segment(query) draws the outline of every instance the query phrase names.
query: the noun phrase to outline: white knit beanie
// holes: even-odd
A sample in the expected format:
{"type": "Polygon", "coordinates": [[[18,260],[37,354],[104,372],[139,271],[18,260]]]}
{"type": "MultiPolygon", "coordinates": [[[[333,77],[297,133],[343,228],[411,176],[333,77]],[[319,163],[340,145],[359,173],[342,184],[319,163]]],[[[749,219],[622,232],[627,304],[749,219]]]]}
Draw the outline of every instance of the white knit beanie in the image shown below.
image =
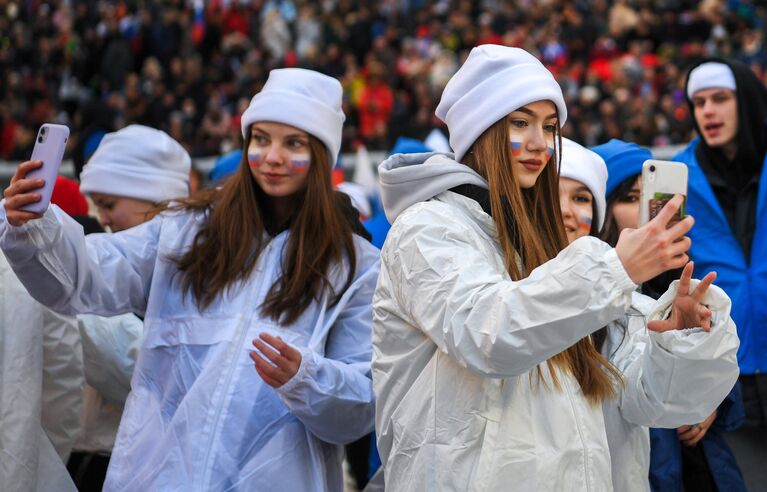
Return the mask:
{"type": "Polygon", "coordinates": [[[723,63],[715,62],[707,62],[695,67],[690,73],[687,86],[687,95],[689,99],[692,99],[695,93],[703,89],[722,88],[735,91],[737,86],[734,75],[730,67],[723,63]]]}
{"type": "Polygon", "coordinates": [[[141,125],[131,125],[116,132],[105,135],[98,147],[82,170],[80,189],[82,193],[102,193],[149,201],[154,203],[188,196],[191,159],[185,149],[165,132],[141,125]]]}
{"type": "Polygon", "coordinates": [[[606,211],[606,187],[608,175],[606,164],[601,156],[571,140],[563,138],[563,145],[560,172],[560,177],[570,178],[584,184],[590,191],[596,203],[597,215],[594,219],[601,230],[604,223],[606,211]]]}
{"type": "Polygon", "coordinates": [[[243,137],[254,122],[267,121],[286,124],[303,130],[322,141],[327,148],[331,159],[331,167],[336,161],[341,145],[343,124],[346,119],[341,107],[343,91],[339,81],[315,71],[297,68],[272,69],[262,90],[253,97],[249,106],[242,115],[241,126],[243,137]]]}
{"type": "Polygon", "coordinates": [[[455,159],[460,162],[470,147],[484,131],[505,116],[525,105],[542,100],[552,101],[557,109],[560,127],[566,122],[567,112],[561,88],[553,76],[536,57],[522,49],[489,44],[473,48],[465,63],[447,84],[435,113],[448,127],[450,135],[450,144],[455,153],[455,159]]]}

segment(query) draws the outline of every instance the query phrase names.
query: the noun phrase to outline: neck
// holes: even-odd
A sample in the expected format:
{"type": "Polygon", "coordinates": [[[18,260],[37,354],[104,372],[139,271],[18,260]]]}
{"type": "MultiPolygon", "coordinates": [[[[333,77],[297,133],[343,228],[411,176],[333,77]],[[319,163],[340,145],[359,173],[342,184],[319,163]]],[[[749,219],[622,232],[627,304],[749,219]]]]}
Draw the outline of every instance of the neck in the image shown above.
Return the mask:
{"type": "Polygon", "coordinates": [[[291,196],[283,196],[279,197],[273,197],[270,201],[272,215],[274,216],[274,223],[280,226],[286,223],[289,219],[296,207],[295,197],[291,196]]]}
{"type": "Polygon", "coordinates": [[[722,152],[729,162],[730,161],[734,160],[737,153],[737,144],[734,140],[722,146],[722,152]]]}

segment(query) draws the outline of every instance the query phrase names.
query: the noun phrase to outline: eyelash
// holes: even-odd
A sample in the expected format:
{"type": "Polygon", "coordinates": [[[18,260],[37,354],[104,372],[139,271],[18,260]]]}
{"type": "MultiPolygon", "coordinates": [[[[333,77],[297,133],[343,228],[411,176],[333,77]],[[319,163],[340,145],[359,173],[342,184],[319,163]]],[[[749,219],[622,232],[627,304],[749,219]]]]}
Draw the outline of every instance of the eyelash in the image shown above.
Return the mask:
{"type": "MultiPolygon", "coordinates": [[[[266,137],[258,135],[254,135],[252,140],[256,145],[261,146],[268,145],[269,141],[266,137]]],[[[306,143],[300,140],[287,140],[287,146],[293,148],[300,148],[306,145],[306,143]]]]}
{"type": "Polygon", "coordinates": [[[587,196],[583,195],[576,195],[574,198],[575,201],[578,201],[584,203],[591,203],[591,198],[587,196]]]}
{"type": "MultiPolygon", "coordinates": [[[[524,128],[528,126],[528,122],[524,120],[511,120],[510,123],[513,126],[520,129],[524,128]]],[[[544,130],[548,133],[556,133],[556,125],[550,124],[546,124],[548,125],[544,125],[544,130]]]]}

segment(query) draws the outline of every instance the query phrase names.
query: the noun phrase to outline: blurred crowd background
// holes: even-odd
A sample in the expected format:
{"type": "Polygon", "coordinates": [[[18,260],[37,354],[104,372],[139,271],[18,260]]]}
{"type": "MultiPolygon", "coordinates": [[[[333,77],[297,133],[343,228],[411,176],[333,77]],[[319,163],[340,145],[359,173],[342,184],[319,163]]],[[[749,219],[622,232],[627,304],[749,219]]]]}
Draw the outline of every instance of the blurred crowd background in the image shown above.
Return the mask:
{"type": "Polygon", "coordinates": [[[691,118],[683,92],[685,68],[704,55],[726,55],[749,63],[762,81],[767,60],[764,33],[767,10],[762,2],[739,0],[568,0],[473,0],[309,0],[17,1],[0,0],[0,160],[27,160],[38,128],[43,121],[67,124],[73,130],[67,156],[80,166],[104,133],[137,122],[165,130],[187,148],[193,157],[220,155],[241,145],[238,119],[252,96],[260,90],[270,68],[298,66],[315,69],[338,78],[345,88],[346,125],[343,151],[354,151],[361,142],[370,150],[386,150],[400,135],[421,139],[440,124],[433,113],[443,88],[473,46],[489,42],[519,46],[539,56],[561,82],[571,112],[564,134],[590,147],[614,137],[653,146],[682,143],[691,139],[691,118]]]}

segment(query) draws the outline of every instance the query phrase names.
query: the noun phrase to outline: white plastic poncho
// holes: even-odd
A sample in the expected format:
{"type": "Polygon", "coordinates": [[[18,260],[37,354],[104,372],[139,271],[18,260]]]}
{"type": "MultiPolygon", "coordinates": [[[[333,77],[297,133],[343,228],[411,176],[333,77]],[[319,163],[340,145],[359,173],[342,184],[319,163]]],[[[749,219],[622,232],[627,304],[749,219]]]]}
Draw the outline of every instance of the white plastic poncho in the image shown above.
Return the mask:
{"type": "MultiPolygon", "coordinates": [[[[249,279],[234,285],[201,315],[190,298],[183,296],[174,282],[175,266],[167,258],[188,249],[204,216],[200,213],[165,213],[144,224],[118,233],[83,236],[81,228],[54,205],[40,218],[17,228],[1,223],[0,244],[20,278],[37,299],[61,312],[112,315],[129,312],[144,316],[144,337],[105,483],[105,490],[223,491],[238,490],[342,491],[342,445],[368,433],[373,429],[374,400],[370,375],[370,304],[379,265],[377,249],[355,236],[358,261],[354,282],[336,305],[330,307],[327,299],[312,304],[292,326],[281,326],[260,314],[261,303],[280,271],[282,254],[289,230],[278,235],[267,245],[249,279]],[[262,332],[278,335],[303,353],[298,374],[277,390],[262,382],[248,356],[252,340],[262,332]]],[[[344,282],[343,268],[336,268],[331,277],[337,289],[344,282]]]]}
{"type": "Polygon", "coordinates": [[[76,490],[68,474],[65,464],[79,431],[79,414],[82,398],[83,374],[80,342],[75,319],[51,312],[30,297],[11,269],[4,256],[0,253],[0,490],[7,492],[55,492],[76,490]]]}
{"type": "MultiPolygon", "coordinates": [[[[374,299],[373,374],[377,400],[376,425],[387,490],[521,490],[613,490],[611,456],[602,408],[589,405],[573,377],[560,373],[561,390],[555,390],[544,361],[613,320],[622,319],[630,305],[635,285],[628,278],[614,250],[596,238],[581,238],[519,282],[512,281],[505,269],[493,219],[474,200],[447,190],[461,184],[488,186],[475,172],[443,155],[394,156],[380,166],[383,198],[389,220],[394,222],[382,252],[382,268],[374,299]],[[537,382],[539,367],[544,381],[537,382]]],[[[731,365],[716,387],[731,386],[731,365]]]]}

